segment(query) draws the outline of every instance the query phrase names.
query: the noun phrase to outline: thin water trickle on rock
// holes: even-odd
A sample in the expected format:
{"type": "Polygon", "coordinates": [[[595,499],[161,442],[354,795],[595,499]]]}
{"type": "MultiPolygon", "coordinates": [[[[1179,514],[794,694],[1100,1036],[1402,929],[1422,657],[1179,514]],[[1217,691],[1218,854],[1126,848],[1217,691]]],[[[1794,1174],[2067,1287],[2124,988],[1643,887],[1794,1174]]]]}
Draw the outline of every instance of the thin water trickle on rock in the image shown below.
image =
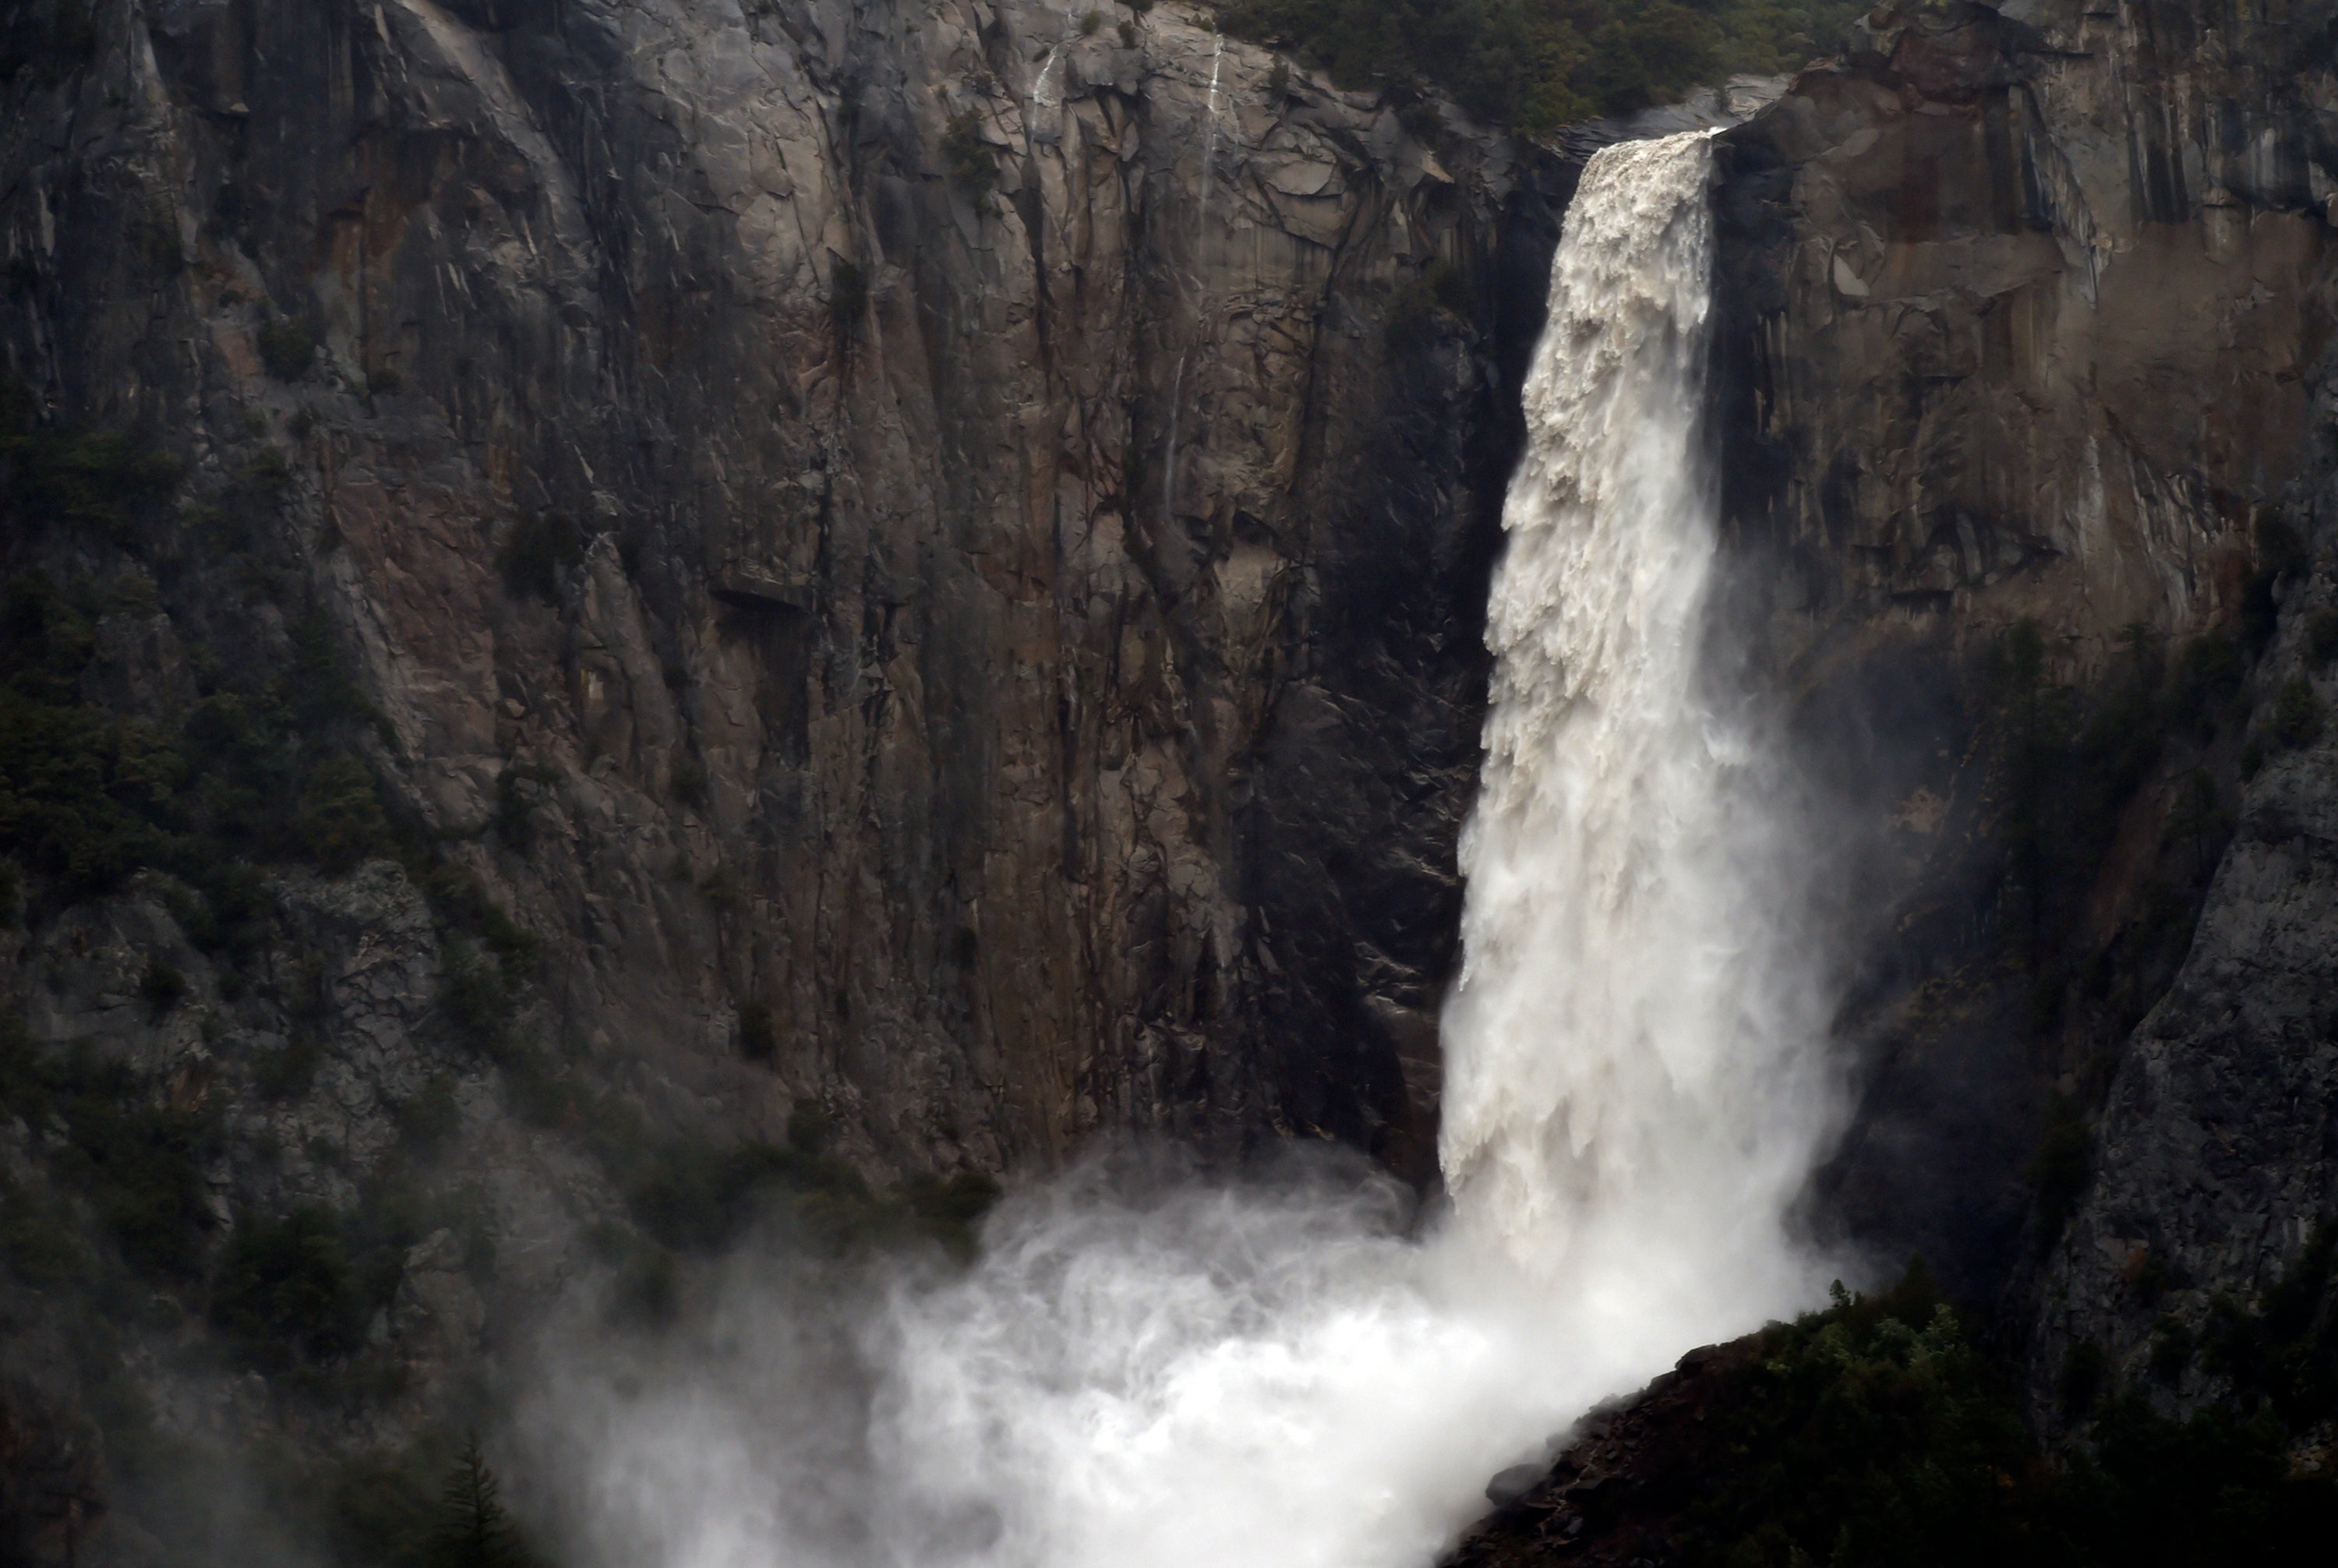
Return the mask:
{"type": "Polygon", "coordinates": [[[1395,1191],[1328,1171],[1286,1183],[1130,1182],[1098,1166],[1018,1191],[987,1224],[982,1259],[962,1278],[898,1286],[858,1329],[878,1390],[848,1436],[801,1414],[821,1372],[784,1310],[745,1292],[730,1305],[724,1336],[758,1352],[675,1380],[653,1397],[570,1403],[568,1429],[610,1432],[577,1466],[635,1560],[682,1565],[958,1564],[1011,1568],[1422,1568],[1484,1504],[1483,1486],[1597,1399],[1637,1384],[1689,1348],[1809,1303],[1823,1274],[1787,1239],[1783,1213],[1831,1122],[1816,1053],[1824,997],[1796,943],[1797,864],[1755,728],[1704,671],[1715,527],[1697,419],[1708,291],[1707,142],[1698,135],[1604,150],[1586,168],[1553,269],[1550,321],[1526,391],[1529,448],[1513,481],[1488,633],[1497,658],[1481,800],[1466,836],[1465,972],[1449,1007],[1445,1158],[1453,1212],[1423,1239],[1409,1232],[1395,1191]]]}
{"type": "MultiPolygon", "coordinates": [[[[1195,250],[1206,227],[1213,190],[1218,125],[1223,38],[1222,34],[1214,39],[1205,106],[1203,173],[1195,229],[1195,250]]],[[[1176,495],[1176,475],[1182,413],[1182,386],[1191,347],[1190,340],[1180,350],[1173,376],[1170,418],[1164,474],[1163,509],[1164,517],[1174,515],[1176,495]]],[[[1200,287],[1189,272],[1184,282],[1197,294],[1200,287]]]]}
{"type": "Polygon", "coordinates": [[[1221,74],[1223,60],[1223,39],[1221,34],[1213,44],[1210,81],[1207,91],[1203,177],[1199,204],[1203,220],[1205,224],[1213,182],[1215,148],[1218,135],[1221,74]]]}
{"type": "Polygon", "coordinates": [[[1034,109],[1056,109],[1061,105],[1061,91],[1058,87],[1056,97],[1051,100],[1047,96],[1047,85],[1052,74],[1057,69],[1063,45],[1058,43],[1050,46],[1045,57],[1040,70],[1034,80],[1031,95],[1034,109]]]}

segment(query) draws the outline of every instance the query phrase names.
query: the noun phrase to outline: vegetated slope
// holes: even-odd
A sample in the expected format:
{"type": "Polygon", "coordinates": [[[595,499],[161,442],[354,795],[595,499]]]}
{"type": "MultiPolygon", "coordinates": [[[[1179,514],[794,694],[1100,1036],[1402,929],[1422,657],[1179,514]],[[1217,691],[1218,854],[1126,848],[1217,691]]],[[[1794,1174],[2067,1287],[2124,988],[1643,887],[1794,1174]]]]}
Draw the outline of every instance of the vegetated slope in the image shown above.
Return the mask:
{"type": "Polygon", "coordinates": [[[1449,93],[1463,107],[1488,121],[1539,131],[1601,115],[1626,115],[1736,73],[1781,74],[1837,47],[1848,24],[1865,8],[1856,0],[1657,0],[1643,5],[1595,0],[1233,0],[1219,8],[1222,26],[1240,36],[1280,43],[1324,65],[1343,86],[1387,85],[1449,93]]]}
{"type": "Polygon", "coordinates": [[[1931,1259],[1951,1308],[1912,1285],[1699,1357],[1586,1441],[1462,1553],[1469,1563],[2198,1563],[2327,1554],[2338,1414],[2337,1171],[2330,995],[2338,890],[2338,744],[2328,718],[2338,630],[2329,228],[2317,195],[2330,145],[2310,98],[2328,5],[2278,22],[2174,7],[2149,39],[2068,5],[2008,18],[1983,5],[1881,8],[1847,57],[1805,74],[1777,108],[1722,138],[1720,421],[1739,607],[1798,692],[1796,735],[1823,787],[1889,811],[1837,818],[1862,877],[1851,903],[1865,945],[1843,1023],[1861,1055],[1857,1111],[1812,1209],[1872,1267],[1931,1259]],[[2233,125],[2152,108],[2212,83],[2267,154],[2238,159],[2233,125]],[[2148,299],[2227,324],[2229,336],[2132,334],[2148,299]]]}
{"type": "MultiPolygon", "coordinates": [[[[2019,1377],[1919,1271],[1886,1292],[1854,1296],[1840,1288],[1833,1307],[1725,1346],[1695,1351],[1638,1396],[1586,1418],[1545,1476],[1512,1494],[1448,1560],[1447,1568],[1542,1568],[1546,1565],[1662,1563],[1670,1568],[2192,1568],[2215,1563],[2312,1561],[2338,1525],[2338,1474],[2293,1465],[2291,1439],[2329,1416],[2332,1406],[2241,1400],[2177,1420],[2154,1410],[2148,1398],[2073,1385],[2068,1397],[2093,1416],[2088,1445],[2050,1455],[2040,1448],[2026,1419],[2019,1377]]],[[[2338,1370],[2328,1318],[2310,1361],[2325,1384],[2338,1370]]],[[[2320,1242],[2304,1295],[2327,1286],[2329,1245],[2320,1242]]]]}

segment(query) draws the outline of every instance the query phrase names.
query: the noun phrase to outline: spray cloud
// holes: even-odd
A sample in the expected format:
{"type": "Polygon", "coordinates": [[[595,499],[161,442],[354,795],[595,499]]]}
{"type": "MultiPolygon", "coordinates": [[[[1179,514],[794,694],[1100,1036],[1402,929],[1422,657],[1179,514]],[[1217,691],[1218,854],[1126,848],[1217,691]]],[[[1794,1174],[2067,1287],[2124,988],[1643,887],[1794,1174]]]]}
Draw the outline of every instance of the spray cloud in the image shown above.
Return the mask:
{"type": "Polygon", "coordinates": [[[1799,940],[1807,890],[1783,789],[1741,695],[1713,681],[1707,608],[1716,523],[1697,431],[1711,250],[1706,141],[1695,134],[1606,149],[1586,168],[1553,270],[1550,320],[1525,390],[1529,448],[1512,484],[1488,632],[1497,661],[1481,798],[1463,843],[1465,971],[1448,1008],[1444,1160],[1452,1212],[1418,1235],[1392,1187],[1324,1165],[1277,1182],[1132,1180],[1107,1161],[1016,1195],[988,1222],[982,1259],[961,1276],[866,1282],[849,1306],[770,1274],[737,1283],[695,1339],[627,1382],[570,1365],[540,1399],[535,1431],[578,1486],[584,1560],[670,1568],[1420,1568],[1481,1507],[1485,1477],[1689,1348],[1808,1303],[1822,1273],[1789,1238],[1783,1216],[1831,1125],[1822,985],[1799,940]]]}

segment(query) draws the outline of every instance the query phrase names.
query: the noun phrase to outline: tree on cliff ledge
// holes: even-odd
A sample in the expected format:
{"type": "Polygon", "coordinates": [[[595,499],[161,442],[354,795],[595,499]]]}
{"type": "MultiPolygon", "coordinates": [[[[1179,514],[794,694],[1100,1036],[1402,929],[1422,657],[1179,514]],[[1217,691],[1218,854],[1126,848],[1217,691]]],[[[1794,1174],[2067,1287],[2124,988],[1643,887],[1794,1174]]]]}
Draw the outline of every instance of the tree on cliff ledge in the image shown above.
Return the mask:
{"type": "Polygon", "coordinates": [[[443,1491],[440,1526],[428,1558],[429,1568],[526,1568],[530,1561],[516,1526],[499,1500],[499,1482],[485,1461],[475,1433],[456,1460],[443,1491]]]}

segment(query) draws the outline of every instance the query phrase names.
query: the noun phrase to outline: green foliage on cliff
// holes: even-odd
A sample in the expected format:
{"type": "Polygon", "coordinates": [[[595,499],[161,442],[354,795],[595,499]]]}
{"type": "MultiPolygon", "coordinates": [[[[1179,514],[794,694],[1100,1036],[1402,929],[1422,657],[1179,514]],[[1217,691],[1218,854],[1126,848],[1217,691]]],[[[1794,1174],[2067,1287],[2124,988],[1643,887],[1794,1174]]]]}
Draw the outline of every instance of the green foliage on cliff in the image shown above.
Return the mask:
{"type": "Polygon", "coordinates": [[[997,184],[999,177],[996,157],[983,132],[979,116],[971,110],[954,115],[948,123],[940,144],[945,171],[952,185],[979,205],[997,184]]]}
{"type": "Polygon", "coordinates": [[[1992,652],[1989,673],[1999,757],[1997,834],[2010,854],[2005,913],[2009,931],[2033,968],[2047,964],[2116,830],[2120,812],[2159,760],[2173,734],[2213,721],[2208,710],[2225,696],[2220,649],[2188,650],[2172,683],[2164,647],[2139,628],[2130,632],[2122,652],[2097,685],[2085,691],[2056,683],[2049,674],[2043,630],[2026,619],[2011,627],[1992,652]],[[2198,677],[2188,682],[2180,671],[2197,667],[2198,677]]]}
{"type": "Polygon", "coordinates": [[[2266,730],[2269,737],[2278,747],[2294,750],[2311,745],[2321,737],[2323,728],[2323,708],[2310,681],[2304,676],[2294,676],[2284,681],[2276,691],[2266,730]]]}
{"type": "Polygon", "coordinates": [[[2032,1188],[2037,1215],[2036,1238],[2041,1250],[2058,1240],[2083,1194],[2091,1167],[2091,1132],[2082,1112],[2068,1096],[2057,1094],[2049,1103],[2046,1128],[2027,1172],[2032,1188]]]}
{"type": "Polygon", "coordinates": [[[1610,0],[1233,0],[1221,8],[1223,25],[1235,35],[1287,44],[1321,63],[1343,86],[1366,87],[1382,81],[1402,88],[1443,90],[1479,119],[1545,129],[1600,115],[1628,113],[1738,72],[1786,73],[1833,47],[1848,23],[1866,7],[1851,0],[1655,0],[1636,6],[1610,0]]]}
{"type": "Polygon", "coordinates": [[[314,361],[318,345],[313,330],[302,321],[280,318],[264,322],[257,334],[257,345],[263,363],[270,376],[281,382],[295,383],[304,378],[314,361]]]}
{"type": "MultiPolygon", "coordinates": [[[[34,1050],[17,1015],[0,1014],[0,1115],[63,1136],[48,1157],[59,1186],[83,1201],[132,1277],[154,1285],[184,1285],[201,1278],[207,1215],[205,1168],[220,1145],[217,1120],[199,1105],[159,1102],[142,1092],[127,1067],[79,1052],[47,1056],[34,1050]]],[[[74,1225],[72,1215],[42,1215],[45,1201],[26,1195],[26,1208],[6,1235],[6,1262],[30,1278],[93,1282],[119,1296],[118,1281],[92,1273],[97,1261],[74,1235],[60,1234],[53,1224],[74,1225]]]]}
{"type": "Polygon", "coordinates": [[[1763,1335],[1754,1361],[1709,1411],[1728,1457],[1684,1521],[1704,1545],[1688,1560],[1717,1568],[1811,1563],[1857,1568],[1866,1564],[1971,1563],[2008,1555],[2024,1528],[2017,1479],[2035,1466],[2029,1438],[2004,1377],[1972,1347],[1960,1322],[1918,1271],[1881,1297],[1838,1295],[1835,1308],[1763,1335]]]}
{"type": "Polygon", "coordinates": [[[296,668],[256,691],[214,689],[175,715],[125,716],[81,702],[78,690],[103,618],[121,612],[89,578],[61,585],[35,571],[0,581],[0,851],[47,880],[58,904],[108,891],[134,870],[164,870],[200,895],[203,907],[191,914],[191,934],[222,947],[237,946],[239,926],[256,912],[241,872],[254,861],[309,860],[335,874],[388,847],[391,837],[369,773],[333,743],[334,730],[315,728],[313,673],[296,668]]]}
{"type": "Polygon", "coordinates": [[[500,1483],[485,1461],[476,1436],[469,1438],[442,1485],[438,1521],[428,1553],[429,1568],[525,1568],[532,1560],[516,1523],[500,1501],[500,1483]]]}
{"type": "Polygon", "coordinates": [[[560,577],[582,560],[584,541],[575,524],[560,515],[549,513],[516,522],[497,554],[498,565],[507,594],[516,599],[532,597],[547,604],[557,605],[560,577]]]}
{"type": "MultiPolygon", "coordinates": [[[[244,1483],[269,1527],[264,1537],[290,1553],[259,1557],[258,1561],[313,1563],[319,1568],[521,1568],[548,1561],[522,1522],[503,1500],[501,1480],[473,1437],[432,1428],[401,1447],[379,1447],[336,1458],[307,1456],[286,1446],[264,1446],[246,1451],[244,1483]]],[[[224,1543],[227,1553],[199,1561],[250,1562],[254,1532],[248,1527],[224,1543]]]]}
{"type": "Polygon", "coordinates": [[[1432,344],[1437,337],[1437,320],[1440,313],[1465,322],[1475,313],[1476,299],[1466,270],[1449,262],[1439,261],[1431,264],[1421,275],[1403,281],[1391,292],[1383,322],[1383,344],[1391,355],[1402,356],[1432,344]]]}
{"type": "Polygon", "coordinates": [[[2191,1568],[2208,1563],[2302,1563],[2316,1559],[2338,1527],[2338,1485],[2328,1475],[2294,1467],[2284,1431],[2271,1418],[2215,1406],[2182,1422],[2156,1413],[2143,1395],[2125,1393],[2110,1403],[2094,1426],[2094,1455],[2079,1456],[2047,1496],[2048,1526],[2067,1544],[2059,1553],[2033,1551],[2025,1561],[2109,1568],[2191,1568]]]}
{"type": "Polygon", "coordinates": [[[2197,1344],[2205,1371],[2228,1381],[2252,1404],[2260,1404],[2288,1428],[2303,1431],[2338,1415],[2338,1303],[2332,1288],[2338,1280],[2338,1226],[2324,1220],[2280,1281],[2259,1303],[2248,1304],[2225,1295],[2214,1301],[2197,1344]]]}
{"type": "MultiPolygon", "coordinates": [[[[441,1230],[455,1236],[466,1269],[491,1269],[492,1251],[477,1195],[467,1189],[430,1192],[394,1161],[360,1183],[357,1202],[340,1210],[309,1202],[278,1213],[244,1210],[225,1231],[211,1209],[211,1176],[229,1143],[217,1107],[200,1098],[181,1102],[164,1086],[84,1050],[42,1051],[15,1013],[0,1013],[0,1124],[17,1120],[41,1134],[42,1169],[27,1182],[0,1171],[0,1273],[66,1300],[93,1324],[144,1322],[183,1310],[209,1318],[235,1362],[270,1372],[297,1371],[310,1392],[336,1401],[363,1391],[351,1366],[373,1314],[389,1305],[412,1248],[441,1230]]],[[[133,1408],[123,1415],[130,1437],[142,1430],[143,1416],[133,1408]]]]}
{"type": "Polygon", "coordinates": [[[604,1250],[619,1267],[619,1313],[655,1325],[670,1316],[676,1287],[675,1258],[718,1254],[760,1227],[771,1227],[820,1255],[840,1258],[900,1246],[934,1246],[961,1260],[974,1255],[978,1221],[1000,1196],[997,1182],[979,1171],[914,1176],[892,1191],[876,1191],[850,1165],[827,1149],[827,1120],[808,1102],[791,1115],[783,1144],[753,1138],[723,1147],[653,1136],[630,1107],[611,1099],[586,1098],[576,1107],[589,1144],[624,1195],[638,1237],[612,1231],[604,1250]]]}
{"type": "MultiPolygon", "coordinates": [[[[2338,1479],[2293,1465],[2289,1439],[2314,1417],[2304,1407],[2288,1418],[2249,1391],[2181,1422],[2156,1412],[2144,1391],[2118,1388],[2098,1352],[2080,1357],[2082,1375],[2063,1378],[2064,1405],[2078,1407],[2085,1441],[2057,1456],[2040,1452],[2029,1433],[2013,1381],[1917,1272],[1881,1296],[1838,1296],[1834,1308],[1762,1335],[1754,1357],[1697,1416],[1722,1446],[1681,1520],[1690,1568],[1885,1568],[1999,1563],[2009,1568],[2175,1568],[2213,1562],[2305,1562],[2338,1524],[2338,1479]]],[[[2294,1298],[2320,1303],[2327,1258],[2294,1298]]],[[[2279,1315],[2280,1291],[2257,1318],[2279,1315]]],[[[2323,1319],[2292,1310],[2300,1324],[2323,1319]]]]}
{"type": "Polygon", "coordinates": [[[301,1204],[279,1216],[245,1215],[224,1250],[211,1291],[211,1315],[252,1365],[277,1371],[298,1360],[341,1356],[357,1348],[363,1331],[349,1255],[337,1217],[320,1205],[301,1204]]]}
{"type": "MultiPolygon", "coordinates": [[[[2028,620],[2012,625],[1989,652],[1981,672],[1986,740],[1994,760],[1987,810],[2004,859],[1991,918],[2005,956],[2027,974],[2032,988],[2029,1024],[2041,1037],[2068,1024],[2073,1006],[2106,1038],[2123,1036],[2163,993],[2186,945],[2209,870],[2232,825],[2225,803],[2233,778],[2217,737],[2237,734],[2249,717],[2241,702],[2250,655],[2238,639],[2220,632],[2196,638],[2173,652],[2142,627],[2129,628],[2106,671],[2077,685],[2057,681],[2042,628],[2028,620]],[[2105,942],[2088,923],[2089,899],[2124,824],[2137,806],[2159,810],[2160,855],[2136,917],[2105,942]],[[2156,777],[2174,784],[2164,794],[2146,788],[2156,777]]],[[[2300,729],[2318,717],[2310,711],[2294,722],[2300,729]]]]}
{"type": "Polygon", "coordinates": [[[52,86],[88,63],[97,50],[97,34],[89,5],[83,0],[14,0],[0,10],[0,83],[29,78],[41,86],[52,86]]]}
{"type": "Polygon", "coordinates": [[[2338,1410],[2338,1227],[2324,1220],[2278,1282],[2253,1301],[2222,1294],[2211,1302],[2196,1336],[2172,1316],[2161,1323],[2144,1378],[2122,1387],[2096,1346],[2073,1345],[2064,1367],[2065,1409],[2083,1438],[2045,1496],[2046,1519],[2068,1546],[2061,1561],[2120,1568],[2225,1562],[2304,1562],[2323,1556],[2338,1531],[2338,1475],[2326,1446],[2327,1422],[2338,1410]],[[2212,1396],[2181,1421],[2161,1412],[2153,1384],[2175,1385],[2196,1361],[2212,1396]],[[2071,1368],[2092,1366],[2098,1397],[2073,1397],[2071,1368]]]}
{"type": "Polygon", "coordinates": [[[117,544],[134,537],[142,517],[169,498],[177,487],[182,471],[173,459],[144,450],[119,433],[90,432],[66,436],[21,432],[0,438],[0,455],[9,465],[12,498],[25,511],[94,533],[117,544]]]}

